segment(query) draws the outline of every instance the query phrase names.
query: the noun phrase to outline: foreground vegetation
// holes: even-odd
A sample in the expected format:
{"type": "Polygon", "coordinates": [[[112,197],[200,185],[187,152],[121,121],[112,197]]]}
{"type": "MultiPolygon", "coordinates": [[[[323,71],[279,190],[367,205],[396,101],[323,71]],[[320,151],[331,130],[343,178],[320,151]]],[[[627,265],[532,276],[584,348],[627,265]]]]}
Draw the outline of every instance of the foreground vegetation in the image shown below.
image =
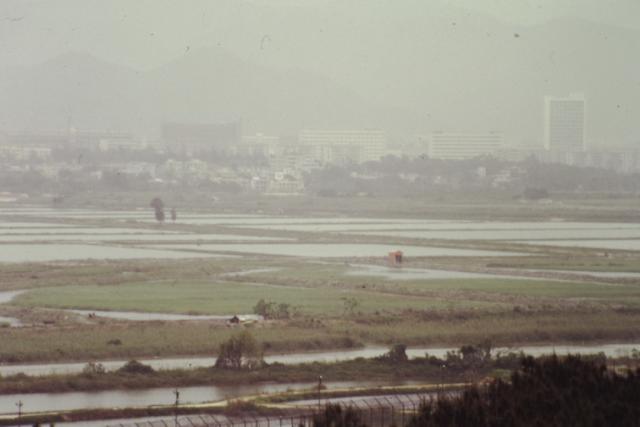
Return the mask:
{"type": "MultiPolygon", "coordinates": [[[[570,356],[562,359],[554,356],[540,359],[526,358],[522,360],[521,368],[513,372],[508,380],[498,379],[483,386],[470,386],[461,393],[444,399],[425,400],[417,412],[408,420],[407,427],[436,427],[553,426],[637,426],[640,418],[640,370],[628,371],[622,375],[608,370],[601,362],[570,356]]],[[[313,423],[315,427],[343,426],[348,427],[364,427],[375,424],[383,413],[373,418],[357,408],[330,404],[314,416],[313,423]]]]}
{"type": "Polygon", "coordinates": [[[461,396],[426,404],[410,422],[409,427],[468,426],[502,426],[506,425],[535,426],[599,425],[636,426],[640,417],[640,368],[622,375],[609,371],[600,363],[585,361],[578,357],[568,357],[562,360],[554,356],[539,360],[528,358],[523,360],[521,369],[512,374],[509,381],[499,379],[485,388],[473,387],[467,390],[461,396]]]}
{"type": "Polygon", "coordinates": [[[478,379],[496,370],[515,369],[521,356],[515,353],[493,355],[490,341],[485,341],[477,345],[466,345],[457,351],[450,351],[443,359],[426,354],[422,357],[409,359],[406,353],[406,344],[394,344],[386,354],[372,359],[359,358],[354,360],[330,363],[310,363],[287,365],[276,363],[265,363],[260,345],[250,333],[246,331],[234,335],[220,345],[219,355],[215,364],[209,368],[156,370],[133,359],[115,372],[107,372],[100,363],[88,363],[81,374],[39,376],[31,377],[19,374],[0,379],[0,394],[16,393],[79,391],[114,389],[137,389],[167,386],[185,386],[210,384],[223,385],[269,382],[285,383],[314,382],[320,377],[325,381],[401,382],[409,380],[436,383],[456,383],[478,379]]]}
{"type": "MultiPolygon", "coordinates": [[[[368,344],[388,345],[396,342],[403,342],[412,346],[458,346],[466,343],[488,339],[500,346],[541,343],[639,342],[640,332],[635,326],[640,322],[640,312],[630,310],[612,311],[573,311],[476,313],[472,312],[412,312],[391,316],[373,315],[331,320],[319,320],[307,318],[271,322],[251,327],[255,336],[268,353],[358,348],[368,344]]],[[[106,322],[102,324],[77,325],[59,328],[0,328],[0,361],[7,363],[61,361],[81,361],[188,355],[216,355],[220,344],[234,333],[237,328],[212,325],[202,322],[106,322]]]]}

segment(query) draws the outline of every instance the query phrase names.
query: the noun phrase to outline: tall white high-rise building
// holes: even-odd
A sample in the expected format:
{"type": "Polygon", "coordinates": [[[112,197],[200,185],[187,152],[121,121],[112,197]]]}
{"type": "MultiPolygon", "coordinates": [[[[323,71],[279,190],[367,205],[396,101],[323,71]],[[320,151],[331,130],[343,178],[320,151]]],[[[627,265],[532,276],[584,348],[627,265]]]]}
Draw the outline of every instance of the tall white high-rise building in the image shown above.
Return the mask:
{"type": "Polygon", "coordinates": [[[586,101],[583,94],[572,94],[568,97],[559,97],[547,96],[544,98],[545,108],[545,149],[560,152],[573,152],[584,151],[586,147],[585,138],[586,116],[586,101]]]}

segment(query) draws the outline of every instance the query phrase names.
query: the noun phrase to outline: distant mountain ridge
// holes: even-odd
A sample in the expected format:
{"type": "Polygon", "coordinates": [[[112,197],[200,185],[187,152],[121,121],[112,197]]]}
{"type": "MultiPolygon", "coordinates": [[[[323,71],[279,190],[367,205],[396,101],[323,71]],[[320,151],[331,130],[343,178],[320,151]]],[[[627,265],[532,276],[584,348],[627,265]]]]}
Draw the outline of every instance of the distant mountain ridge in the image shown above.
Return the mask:
{"type": "MultiPolygon", "coordinates": [[[[0,129],[61,129],[70,123],[77,128],[124,130],[151,136],[157,135],[163,122],[207,122],[241,120],[247,131],[292,134],[303,128],[350,128],[379,127],[394,133],[414,134],[434,130],[504,130],[508,141],[540,142],[542,135],[542,99],[545,94],[563,95],[572,92],[584,92],[588,100],[588,140],[596,145],[640,142],[636,121],[640,114],[640,54],[640,32],[577,20],[557,20],[544,25],[520,28],[474,16],[452,22],[432,19],[432,28],[424,28],[422,18],[407,22],[402,34],[390,39],[375,34],[363,44],[347,38],[342,52],[337,40],[327,48],[341,59],[336,66],[362,77],[362,85],[298,68],[283,68],[249,61],[219,48],[195,49],[160,67],[145,72],[106,62],[85,53],[69,53],[31,67],[0,68],[0,129]]],[[[374,26],[361,31],[376,32],[374,26]]]]}

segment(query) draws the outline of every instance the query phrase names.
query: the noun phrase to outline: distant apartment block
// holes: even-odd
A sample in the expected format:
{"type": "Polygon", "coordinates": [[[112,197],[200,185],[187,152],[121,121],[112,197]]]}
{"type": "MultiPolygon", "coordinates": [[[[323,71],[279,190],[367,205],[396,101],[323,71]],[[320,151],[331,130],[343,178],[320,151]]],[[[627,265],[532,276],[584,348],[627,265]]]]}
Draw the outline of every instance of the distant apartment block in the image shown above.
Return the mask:
{"type": "Polygon", "coordinates": [[[299,141],[302,146],[312,147],[313,158],[322,164],[337,164],[360,163],[378,160],[385,155],[386,149],[386,138],[384,132],[380,130],[302,130],[299,135],[299,141]]]}
{"type": "Polygon", "coordinates": [[[468,159],[484,155],[490,155],[496,153],[503,148],[504,138],[501,132],[468,133],[458,132],[449,132],[437,131],[432,134],[428,152],[429,158],[440,159],[457,160],[468,159]]]}
{"type": "Polygon", "coordinates": [[[280,141],[280,137],[261,133],[258,133],[250,135],[244,135],[242,138],[242,142],[236,151],[236,154],[253,155],[253,156],[260,155],[268,158],[275,155],[279,151],[281,142],[280,141]]]}
{"type": "Polygon", "coordinates": [[[547,96],[544,98],[545,136],[545,149],[560,152],[579,152],[585,150],[586,101],[583,94],[572,94],[568,97],[557,97],[547,96]]]}
{"type": "Polygon", "coordinates": [[[162,138],[167,147],[175,149],[180,148],[191,152],[195,152],[205,150],[225,150],[234,148],[241,141],[241,126],[239,122],[229,122],[227,123],[165,123],[162,128],[162,138]]]}
{"type": "Polygon", "coordinates": [[[113,144],[129,144],[133,143],[133,137],[130,133],[122,132],[95,130],[78,130],[74,128],[69,128],[71,129],[54,131],[12,132],[3,134],[0,142],[7,145],[50,147],[79,146],[90,148],[95,148],[99,147],[100,143],[106,141],[113,144]]]}

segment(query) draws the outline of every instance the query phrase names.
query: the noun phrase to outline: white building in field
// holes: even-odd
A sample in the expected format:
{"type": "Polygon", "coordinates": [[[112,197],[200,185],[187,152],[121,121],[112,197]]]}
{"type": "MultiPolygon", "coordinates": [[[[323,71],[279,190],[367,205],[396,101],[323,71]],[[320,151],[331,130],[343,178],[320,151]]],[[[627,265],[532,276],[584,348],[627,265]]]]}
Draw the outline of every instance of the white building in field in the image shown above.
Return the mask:
{"type": "Polygon", "coordinates": [[[313,158],[324,164],[336,164],[359,163],[378,160],[386,154],[386,138],[384,132],[380,130],[302,130],[299,135],[299,143],[304,146],[312,147],[313,158]]]}
{"type": "Polygon", "coordinates": [[[578,152],[585,151],[586,147],[585,138],[586,116],[586,101],[583,94],[572,94],[568,97],[560,97],[546,96],[544,99],[544,114],[545,122],[544,126],[545,140],[545,149],[558,152],[578,152]]]}
{"type": "Polygon", "coordinates": [[[469,133],[461,132],[449,132],[437,131],[432,133],[429,145],[428,154],[430,158],[438,159],[457,160],[468,159],[484,155],[491,155],[495,154],[503,148],[504,142],[504,135],[500,132],[469,133]]]}

